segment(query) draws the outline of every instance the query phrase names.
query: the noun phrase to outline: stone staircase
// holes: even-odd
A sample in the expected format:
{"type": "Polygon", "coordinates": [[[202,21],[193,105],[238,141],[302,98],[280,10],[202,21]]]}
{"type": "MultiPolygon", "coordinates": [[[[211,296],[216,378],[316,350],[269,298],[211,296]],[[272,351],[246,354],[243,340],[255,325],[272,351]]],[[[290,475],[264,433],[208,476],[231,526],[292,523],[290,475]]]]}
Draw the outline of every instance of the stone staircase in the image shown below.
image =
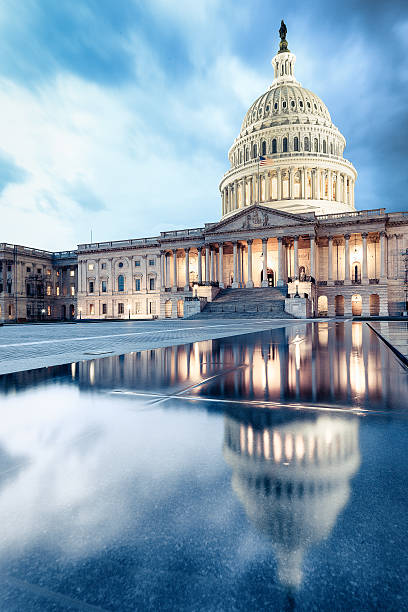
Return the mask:
{"type": "Polygon", "coordinates": [[[294,318],[284,311],[287,286],[276,288],[269,287],[246,289],[224,289],[220,291],[214,301],[208,302],[203,311],[191,318],[198,319],[217,318],[294,318]]]}

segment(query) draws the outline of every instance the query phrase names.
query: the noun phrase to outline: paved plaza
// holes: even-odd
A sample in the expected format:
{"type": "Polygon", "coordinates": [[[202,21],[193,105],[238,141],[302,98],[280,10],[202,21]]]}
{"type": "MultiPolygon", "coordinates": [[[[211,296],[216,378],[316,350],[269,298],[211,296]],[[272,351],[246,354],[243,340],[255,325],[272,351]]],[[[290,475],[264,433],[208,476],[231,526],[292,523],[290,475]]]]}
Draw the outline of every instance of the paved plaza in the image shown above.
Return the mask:
{"type": "Polygon", "coordinates": [[[137,351],[237,335],[300,323],[295,320],[250,320],[246,319],[218,320],[214,319],[210,322],[198,320],[194,321],[182,320],[105,322],[101,323],[50,324],[36,325],[11,325],[0,328],[0,374],[8,373],[37,368],[63,364],[72,361],[86,360],[101,356],[117,355],[137,351]]]}

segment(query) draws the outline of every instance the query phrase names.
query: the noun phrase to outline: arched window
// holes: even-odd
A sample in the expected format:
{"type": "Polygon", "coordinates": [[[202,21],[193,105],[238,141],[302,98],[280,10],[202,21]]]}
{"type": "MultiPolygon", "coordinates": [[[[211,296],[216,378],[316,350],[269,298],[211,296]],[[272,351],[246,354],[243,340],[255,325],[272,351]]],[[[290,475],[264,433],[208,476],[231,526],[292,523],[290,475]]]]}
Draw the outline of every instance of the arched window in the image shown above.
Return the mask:
{"type": "Polygon", "coordinates": [[[323,142],[323,153],[326,154],[327,152],[327,145],[325,139],[323,142]]]}
{"type": "Polygon", "coordinates": [[[241,149],[239,156],[240,162],[241,165],[243,161],[243,154],[241,149]]]}
{"type": "Polygon", "coordinates": [[[263,141],[262,144],[262,153],[260,154],[265,155],[266,155],[266,141],[263,141]]]}
{"type": "Polygon", "coordinates": [[[288,152],[288,140],[285,136],[285,138],[283,138],[282,151],[284,152],[288,152]]]}
{"type": "Polygon", "coordinates": [[[249,159],[249,151],[248,146],[245,151],[245,161],[248,161],[249,159]]]}
{"type": "Polygon", "coordinates": [[[294,137],[294,151],[299,151],[299,141],[298,137],[294,137]]]}
{"type": "Polygon", "coordinates": [[[309,139],[310,138],[306,137],[304,139],[304,151],[308,151],[310,150],[309,147],[309,139]]]}
{"type": "Polygon", "coordinates": [[[257,156],[257,146],[255,143],[253,146],[253,158],[256,158],[257,156]]]}
{"type": "Polygon", "coordinates": [[[278,140],[274,139],[272,141],[272,154],[278,153],[277,152],[277,141],[278,140]]]}
{"type": "Polygon", "coordinates": [[[314,151],[317,152],[318,152],[319,149],[318,140],[316,137],[314,140],[314,151]]]}
{"type": "Polygon", "coordinates": [[[118,290],[119,292],[124,291],[124,277],[123,275],[119,275],[118,278],[118,290]]]}

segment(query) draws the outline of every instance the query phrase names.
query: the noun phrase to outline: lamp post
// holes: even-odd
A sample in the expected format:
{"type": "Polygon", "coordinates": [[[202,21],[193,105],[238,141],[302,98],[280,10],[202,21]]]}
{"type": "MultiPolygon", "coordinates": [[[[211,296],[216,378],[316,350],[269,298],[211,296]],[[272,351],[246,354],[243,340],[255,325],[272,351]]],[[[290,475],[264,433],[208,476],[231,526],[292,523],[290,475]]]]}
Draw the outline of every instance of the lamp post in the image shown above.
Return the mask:
{"type": "Polygon", "coordinates": [[[42,318],[43,321],[45,317],[45,312],[46,312],[44,308],[41,310],[42,318]]]}
{"type": "Polygon", "coordinates": [[[299,284],[299,280],[297,279],[295,280],[296,292],[294,296],[296,298],[300,298],[299,291],[298,293],[299,284]]]}
{"type": "Polygon", "coordinates": [[[128,317],[129,321],[131,317],[131,306],[132,305],[128,304],[128,317]]]}
{"type": "Polygon", "coordinates": [[[79,308],[79,318],[81,321],[82,317],[82,308],[79,308]]]}

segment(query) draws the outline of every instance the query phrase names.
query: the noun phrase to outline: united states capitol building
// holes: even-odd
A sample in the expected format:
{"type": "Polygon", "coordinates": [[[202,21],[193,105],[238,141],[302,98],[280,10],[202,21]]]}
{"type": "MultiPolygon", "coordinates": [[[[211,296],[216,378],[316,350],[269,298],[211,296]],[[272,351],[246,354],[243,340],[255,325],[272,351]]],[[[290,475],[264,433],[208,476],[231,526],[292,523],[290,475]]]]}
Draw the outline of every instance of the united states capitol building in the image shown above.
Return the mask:
{"type": "Polygon", "coordinates": [[[354,190],[357,173],[352,163],[344,157],[345,139],[333,122],[326,106],[318,96],[302,86],[295,77],[295,55],[287,48],[286,27],[282,22],[279,51],[272,60],[274,78],[268,90],[260,95],[246,113],[239,133],[228,153],[230,166],[220,181],[221,219],[199,228],[162,232],[159,236],[100,243],[80,244],[74,251],[53,253],[16,245],[0,244],[0,320],[69,319],[171,318],[197,316],[227,316],[244,311],[255,316],[291,316],[396,315],[405,310],[406,253],[408,246],[408,212],[387,213],[384,208],[358,211],[355,206],[354,190]]]}

